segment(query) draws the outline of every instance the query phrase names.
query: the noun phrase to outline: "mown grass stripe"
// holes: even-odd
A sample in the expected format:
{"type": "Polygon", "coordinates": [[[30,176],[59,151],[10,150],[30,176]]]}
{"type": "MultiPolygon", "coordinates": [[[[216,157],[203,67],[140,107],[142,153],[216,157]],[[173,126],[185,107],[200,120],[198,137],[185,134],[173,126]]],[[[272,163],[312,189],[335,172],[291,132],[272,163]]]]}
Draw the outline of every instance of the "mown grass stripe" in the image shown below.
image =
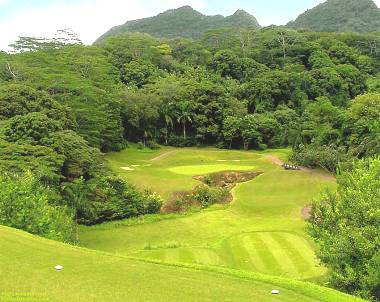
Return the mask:
{"type": "Polygon", "coordinates": [[[247,235],[242,238],[242,248],[244,248],[247,252],[250,258],[250,262],[254,269],[262,272],[266,271],[266,266],[264,262],[258,251],[258,246],[257,246],[252,238],[252,235],[247,235]]]}
{"type": "Polygon", "coordinates": [[[257,249],[258,254],[261,260],[265,265],[265,271],[262,272],[264,273],[281,273],[282,271],[281,267],[277,260],[271,252],[271,247],[264,241],[260,235],[260,233],[254,233],[256,234],[252,235],[251,239],[254,245],[257,249]]]}
{"type": "Polygon", "coordinates": [[[304,247],[303,251],[302,249],[302,254],[305,260],[306,260],[310,267],[315,267],[317,263],[317,259],[313,249],[310,243],[304,238],[300,236],[295,236],[295,238],[293,240],[296,245],[303,245],[304,247]]]}
{"type": "Polygon", "coordinates": [[[259,236],[264,244],[266,245],[268,253],[272,254],[281,271],[280,273],[285,276],[290,276],[294,277],[298,275],[295,265],[291,258],[287,252],[282,246],[282,245],[272,238],[273,233],[258,233],[257,236],[259,236]]]}
{"type": "Polygon", "coordinates": [[[309,260],[305,254],[306,250],[310,248],[306,244],[300,240],[297,240],[298,236],[292,234],[286,233],[273,233],[271,237],[279,243],[283,248],[292,260],[298,275],[300,275],[303,273],[310,272],[312,269],[312,267],[309,260]]]}
{"type": "Polygon", "coordinates": [[[248,269],[252,269],[250,261],[246,262],[250,257],[246,250],[241,248],[242,244],[240,238],[236,236],[236,237],[231,238],[228,240],[228,244],[229,248],[233,261],[234,265],[239,268],[248,269]]]}

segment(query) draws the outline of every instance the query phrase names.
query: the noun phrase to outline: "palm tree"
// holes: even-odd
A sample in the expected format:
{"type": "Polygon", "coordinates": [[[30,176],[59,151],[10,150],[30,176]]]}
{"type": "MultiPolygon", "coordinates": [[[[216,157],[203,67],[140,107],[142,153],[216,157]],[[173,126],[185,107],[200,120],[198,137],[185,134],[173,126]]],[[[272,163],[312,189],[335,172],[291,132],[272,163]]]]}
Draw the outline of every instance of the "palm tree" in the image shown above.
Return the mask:
{"type": "Polygon", "coordinates": [[[169,104],[163,107],[162,113],[164,116],[165,123],[166,127],[165,142],[167,146],[168,144],[168,137],[170,127],[172,130],[173,126],[173,119],[171,115],[171,108],[169,107],[172,107],[173,103],[169,103],[169,104]]]}
{"type": "Polygon", "coordinates": [[[80,241],[79,240],[78,219],[78,213],[80,212],[84,213],[85,212],[92,212],[93,210],[91,203],[87,202],[87,197],[90,191],[90,189],[87,185],[83,177],[79,177],[81,178],[76,179],[72,182],[63,185],[62,189],[68,198],[70,206],[74,209],[74,214],[76,225],[76,242],[80,241]]]}
{"type": "Polygon", "coordinates": [[[191,111],[191,106],[190,102],[186,102],[188,101],[184,102],[181,102],[179,105],[179,110],[177,120],[177,122],[183,125],[183,132],[184,140],[186,140],[186,124],[187,122],[192,123],[192,115],[190,111],[191,111]]]}

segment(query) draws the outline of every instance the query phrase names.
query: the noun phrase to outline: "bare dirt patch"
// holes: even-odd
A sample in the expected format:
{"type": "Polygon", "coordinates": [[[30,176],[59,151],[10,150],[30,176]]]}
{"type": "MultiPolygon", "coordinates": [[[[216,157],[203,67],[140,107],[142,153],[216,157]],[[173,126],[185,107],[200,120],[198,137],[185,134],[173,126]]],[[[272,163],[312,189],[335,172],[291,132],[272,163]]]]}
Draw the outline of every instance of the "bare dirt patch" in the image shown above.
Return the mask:
{"type": "MultiPolygon", "coordinates": [[[[336,180],[336,177],[332,175],[327,172],[315,169],[313,169],[301,166],[300,169],[300,170],[319,177],[326,180],[332,181],[336,180]]],[[[279,166],[282,166],[284,163],[281,159],[275,156],[270,155],[266,155],[265,158],[269,160],[271,162],[279,166]]]]}
{"type": "Polygon", "coordinates": [[[205,207],[204,201],[212,198],[212,202],[207,203],[206,207],[212,204],[227,204],[233,201],[233,197],[231,190],[239,183],[247,182],[262,174],[262,172],[250,171],[225,171],[223,172],[218,172],[206,175],[194,176],[193,178],[203,183],[202,184],[189,191],[175,192],[167,202],[162,206],[161,211],[165,213],[181,213],[186,212],[194,208],[200,208],[205,207]]]}
{"type": "Polygon", "coordinates": [[[301,212],[302,216],[305,220],[308,220],[311,216],[312,205],[311,207],[310,205],[305,207],[304,207],[301,212]]]}
{"type": "Polygon", "coordinates": [[[262,174],[262,172],[252,171],[225,171],[223,172],[218,172],[206,175],[196,176],[192,177],[195,179],[202,182],[207,185],[217,187],[227,188],[230,190],[238,183],[246,182],[251,180],[262,174]]]}
{"type": "Polygon", "coordinates": [[[281,159],[275,156],[271,155],[266,155],[265,158],[267,159],[271,162],[277,165],[282,166],[284,163],[281,159]]]}
{"type": "Polygon", "coordinates": [[[152,161],[157,161],[162,160],[162,159],[167,157],[172,154],[176,152],[175,150],[171,151],[170,151],[162,154],[152,159],[152,161]]]}

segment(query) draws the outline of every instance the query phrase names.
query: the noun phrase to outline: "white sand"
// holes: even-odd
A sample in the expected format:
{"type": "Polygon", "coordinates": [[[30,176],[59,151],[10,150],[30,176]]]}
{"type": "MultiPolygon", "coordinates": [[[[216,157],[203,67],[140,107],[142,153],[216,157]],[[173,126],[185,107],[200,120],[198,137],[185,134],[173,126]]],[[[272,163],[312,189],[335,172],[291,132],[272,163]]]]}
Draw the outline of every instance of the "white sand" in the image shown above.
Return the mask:
{"type": "Polygon", "coordinates": [[[130,167],[119,167],[122,169],[126,171],[134,171],[134,169],[130,167]]]}

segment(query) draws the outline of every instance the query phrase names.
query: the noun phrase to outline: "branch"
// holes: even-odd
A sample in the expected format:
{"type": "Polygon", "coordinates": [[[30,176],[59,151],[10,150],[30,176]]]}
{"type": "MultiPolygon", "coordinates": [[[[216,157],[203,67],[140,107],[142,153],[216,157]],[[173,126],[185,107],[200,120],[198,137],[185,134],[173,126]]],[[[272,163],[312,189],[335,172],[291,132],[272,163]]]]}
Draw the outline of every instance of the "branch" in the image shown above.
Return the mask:
{"type": "Polygon", "coordinates": [[[7,67],[8,70],[12,76],[14,81],[18,80],[17,79],[17,75],[13,72],[11,67],[9,63],[8,62],[6,63],[7,67]]]}

